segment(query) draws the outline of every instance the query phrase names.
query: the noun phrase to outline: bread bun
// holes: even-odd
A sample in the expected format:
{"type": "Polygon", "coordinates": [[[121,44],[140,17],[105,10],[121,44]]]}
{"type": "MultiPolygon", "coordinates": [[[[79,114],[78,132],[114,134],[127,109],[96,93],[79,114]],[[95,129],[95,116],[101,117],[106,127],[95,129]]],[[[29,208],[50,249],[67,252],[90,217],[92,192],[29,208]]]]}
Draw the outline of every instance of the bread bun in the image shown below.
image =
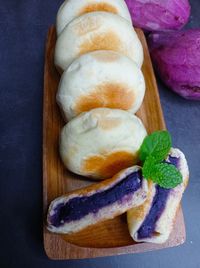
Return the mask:
{"type": "Polygon", "coordinates": [[[133,113],[137,112],[142,103],[145,91],[145,84],[143,75],[140,69],[132,60],[125,56],[121,55],[116,52],[109,51],[103,50],[105,51],[96,51],[85,54],[75,60],[63,74],[61,78],[57,95],[57,101],[61,108],[66,119],[69,120],[82,112],[88,111],[94,108],[103,107],[118,109],[127,110],[133,113]]]}
{"type": "Polygon", "coordinates": [[[132,59],[140,68],[143,61],[143,51],[142,46],[138,37],[132,26],[128,21],[121,17],[117,15],[111,13],[105,12],[91,12],[76,18],[67,25],[62,32],[58,37],[56,44],[55,51],[55,64],[60,72],[66,70],[73,61],[81,55],[92,51],[99,50],[109,50],[116,51],[123,55],[125,55],[132,59]]]}
{"type": "Polygon", "coordinates": [[[130,14],[126,4],[124,0],[103,0],[105,1],[99,0],[66,0],[60,7],[58,11],[57,16],[56,24],[57,34],[59,35],[67,24],[75,18],[86,13],[97,11],[103,11],[113,13],[118,15],[124,18],[131,23],[132,23],[130,14]]]}
{"type": "Polygon", "coordinates": [[[132,207],[138,206],[144,202],[146,198],[148,189],[147,180],[143,179],[141,169],[137,165],[120,172],[110,179],[105,180],[100,183],[96,183],[92,185],[72,192],[57,198],[50,204],[47,217],[48,230],[57,233],[65,233],[65,234],[77,232],[89,226],[105,220],[111,219],[125,212],[132,207]]]}
{"type": "Polygon", "coordinates": [[[97,108],[85,113],[83,113],[73,119],[67,124],[64,127],[61,133],[60,144],[60,151],[61,157],[66,167],[71,171],[77,174],[97,179],[103,179],[111,177],[119,171],[125,168],[129,167],[138,162],[138,151],[146,135],[146,131],[140,119],[131,113],[122,110],[103,108],[97,108]]]}

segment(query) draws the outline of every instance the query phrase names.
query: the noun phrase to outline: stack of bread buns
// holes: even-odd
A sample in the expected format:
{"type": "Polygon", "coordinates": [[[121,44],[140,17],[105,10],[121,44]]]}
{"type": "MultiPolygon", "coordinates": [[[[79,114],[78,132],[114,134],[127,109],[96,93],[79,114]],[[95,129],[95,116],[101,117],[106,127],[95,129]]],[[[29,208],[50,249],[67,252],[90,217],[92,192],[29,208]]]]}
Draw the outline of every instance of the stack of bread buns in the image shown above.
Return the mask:
{"type": "Polygon", "coordinates": [[[54,57],[56,66],[61,76],[56,98],[62,114],[67,124],[63,127],[60,137],[60,155],[64,164],[71,172],[96,180],[104,180],[100,183],[96,183],[89,187],[75,191],[64,196],[59,197],[51,203],[47,217],[48,229],[53,232],[62,233],[76,232],[90,225],[107,219],[111,219],[134,207],[141,205],[146,199],[148,191],[148,182],[143,178],[140,166],[134,166],[139,160],[139,149],[147,133],[143,123],[135,114],[142,104],[145,92],[145,83],[141,67],[143,63],[143,49],[139,39],[132,25],[130,15],[124,0],[66,0],[61,6],[58,12],[56,25],[57,37],[54,57]]]}
{"type": "Polygon", "coordinates": [[[131,18],[124,0],[66,0],[59,9],[57,16],[57,40],[55,50],[55,65],[62,76],[60,81],[56,99],[64,118],[67,123],[62,129],[60,137],[60,155],[65,166],[72,172],[96,180],[102,181],[59,197],[52,201],[49,207],[47,218],[47,228],[52,232],[67,234],[80,231],[86,227],[105,220],[111,219],[127,211],[127,217],[129,232],[132,238],[138,242],[147,242],[162,243],[166,241],[170,235],[181,198],[187,183],[189,174],[186,160],[182,152],[172,148],[166,160],[169,165],[174,164],[181,173],[184,181],[173,189],[165,189],[148,180],[143,177],[141,167],[137,166],[139,159],[139,149],[147,133],[143,124],[135,114],[142,104],[145,92],[145,83],[141,68],[143,61],[143,48],[131,23],[131,18]]]}
{"type": "Polygon", "coordinates": [[[133,207],[141,205],[146,200],[148,189],[148,182],[143,178],[140,166],[134,166],[139,161],[139,149],[147,133],[143,123],[135,114],[141,106],[145,92],[145,83],[141,68],[143,61],[143,49],[137,34],[132,26],[130,14],[124,0],[66,0],[61,6],[58,12],[56,25],[57,37],[54,59],[55,65],[61,76],[56,98],[62,114],[67,124],[63,127],[60,137],[60,155],[64,164],[71,172],[96,180],[103,180],[101,182],[57,198],[50,205],[47,218],[48,228],[51,232],[64,233],[76,232],[90,225],[107,219],[111,219],[133,207]]]}
{"type": "Polygon", "coordinates": [[[139,39],[131,23],[131,18],[124,0],[66,0],[61,6],[58,12],[56,28],[57,32],[57,40],[55,48],[55,65],[62,76],[59,85],[57,96],[57,102],[67,123],[62,131],[60,141],[60,153],[64,164],[71,171],[77,174],[100,180],[111,177],[124,168],[130,167],[138,162],[138,151],[143,140],[146,135],[146,131],[140,119],[135,114],[141,106],[145,92],[145,83],[141,68],[143,61],[143,49],[139,39]]]}

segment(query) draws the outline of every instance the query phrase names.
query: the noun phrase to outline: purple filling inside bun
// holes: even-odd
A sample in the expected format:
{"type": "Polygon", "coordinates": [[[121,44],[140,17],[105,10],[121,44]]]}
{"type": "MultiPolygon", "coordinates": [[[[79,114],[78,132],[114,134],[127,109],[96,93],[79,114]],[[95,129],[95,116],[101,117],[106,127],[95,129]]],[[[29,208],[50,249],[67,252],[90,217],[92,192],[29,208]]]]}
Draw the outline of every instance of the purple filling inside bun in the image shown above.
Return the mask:
{"type": "Polygon", "coordinates": [[[130,174],[125,178],[114,185],[110,188],[104,191],[98,192],[90,196],[78,197],[72,198],[66,203],[60,203],[54,208],[54,212],[52,216],[49,216],[49,220],[50,224],[56,227],[62,226],[65,223],[78,220],[91,213],[95,214],[101,209],[112,204],[116,202],[121,203],[126,201],[129,195],[131,195],[140,188],[142,183],[142,179],[143,179],[141,170],[136,171],[130,174]]]}
{"type": "MultiPolygon", "coordinates": [[[[142,239],[150,237],[154,234],[156,223],[159,219],[163,212],[164,211],[168,196],[169,196],[171,190],[174,190],[172,189],[165,189],[157,185],[156,188],[156,192],[154,197],[152,203],[150,210],[141,226],[140,227],[138,231],[138,239],[142,239]]],[[[179,164],[179,158],[170,156],[169,154],[168,160],[166,161],[165,162],[169,164],[172,164],[178,168],[179,164]]]]}

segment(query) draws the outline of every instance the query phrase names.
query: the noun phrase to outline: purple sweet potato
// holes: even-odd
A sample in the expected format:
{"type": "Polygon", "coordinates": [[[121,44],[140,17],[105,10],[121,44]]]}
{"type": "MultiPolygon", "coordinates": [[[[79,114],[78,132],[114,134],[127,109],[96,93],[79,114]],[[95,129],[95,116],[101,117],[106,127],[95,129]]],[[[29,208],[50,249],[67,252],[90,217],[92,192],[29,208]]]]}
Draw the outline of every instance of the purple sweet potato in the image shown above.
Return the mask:
{"type": "Polygon", "coordinates": [[[150,31],[159,31],[174,30],[181,29],[188,21],[190,14],[190,5],[188,0],[125,0],[131,14],[133,25],[144,29],[150,31]]]}
{"type": "Polygon", "coordinates": [[[148,42],[151,55],[154,64],[161,78],[166,85],[178,94],[183,97],[187,99],[200,100],[200,29],[192,29],[190,30],[179,31],[164,33],[153,33],[149,35],[148,42]]]}

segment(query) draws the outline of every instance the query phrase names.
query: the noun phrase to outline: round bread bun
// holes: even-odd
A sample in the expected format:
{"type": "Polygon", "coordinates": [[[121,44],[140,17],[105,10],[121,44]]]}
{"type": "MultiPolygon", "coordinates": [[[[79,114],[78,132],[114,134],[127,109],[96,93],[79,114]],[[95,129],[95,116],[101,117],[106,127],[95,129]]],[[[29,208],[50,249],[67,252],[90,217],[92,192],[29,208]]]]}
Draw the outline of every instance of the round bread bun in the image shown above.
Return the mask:
{"type": "Polygon", "coordinates": [[[129,58],[113,51],[102,50],[98,50],[83,55],[74,61],[64,73],[61,78],[57,95],[57,101],[61,108],[66,119],[69,120],[81,113],[95,108],[102,107],[117,109],[127,110],[134,113],[140,108],[145,92],[145,84],[143,75],[139,67],[129,58]]]}
{"type": "Polygon", "coordinates": [[[123,169],[131,166],[138,162],[138,151],[146,135],[146,131],[140,119],[134,115],[128,112],[122,110],[105,108],[97,108],[87,112],[83,113],[76,117],[67,124],[66,124],[62,130],[60,140],[60,154],[64,164],[71,171],[77,174],[100,180],[111,177],[118,172],[123,169]]]}
{"type": "Polygon", "coordinates": [[[55,64],[60,72],[66,70],[73,61],[81,55],[92,51],[99,50],[107,50],[116,51],[123,55],[125,55],[132,59],[140,68],[143,61],[143,49],[139,39],[131,24],[123,18],[117,15],[107,12],[90,12],[92,13],[87,13],[75,19],[69,23],[58,37],[55,48],[55,64]]]}
{"type": "Polygon", "coordinates": [[[75,18],[80,16],[86,13],[97,11],[103,11],[113,13],[118,15],[124,18],[132,24],[130,13],[124,0],[103,0],[105,1],[99,0],[66,0],[60,7],[57,14],[56,25],[57,35],[59,35],[67,24],[75,18]]]}

